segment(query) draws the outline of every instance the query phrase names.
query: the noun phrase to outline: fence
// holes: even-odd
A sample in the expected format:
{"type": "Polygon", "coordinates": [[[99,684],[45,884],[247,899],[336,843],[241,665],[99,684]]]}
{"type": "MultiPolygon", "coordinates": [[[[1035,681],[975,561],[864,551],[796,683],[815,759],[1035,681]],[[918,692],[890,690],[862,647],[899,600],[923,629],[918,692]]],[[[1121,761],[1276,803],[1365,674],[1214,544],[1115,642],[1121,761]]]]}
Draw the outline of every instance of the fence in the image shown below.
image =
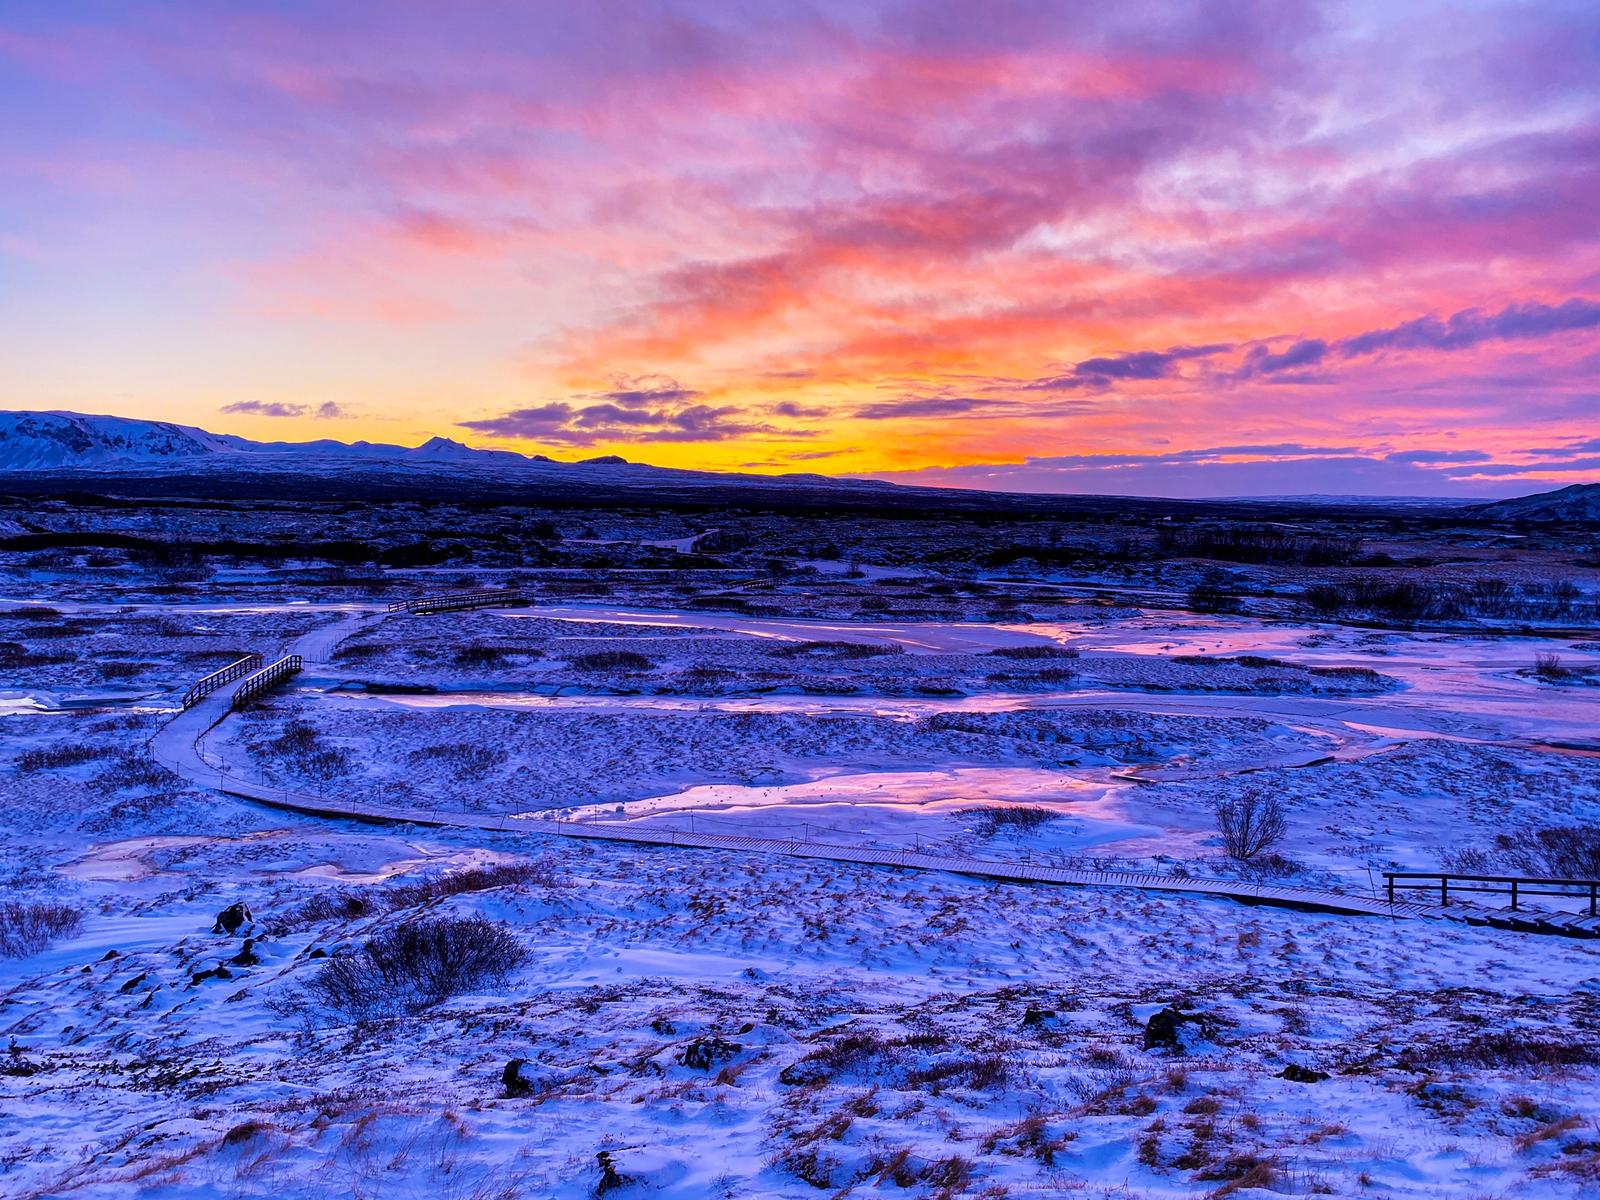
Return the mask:
{"type": "Polygon", "coordinates": [[[269,690],[302,669],[303,660],[301,655],[291,654],[248,676],[232,697],[232,706],[237,709],[253,698],[269,690]]]}
{"type": "Polygon", "coordinates": [[[182,708],[188,709],[216,688],[246,675],[262,666],[264,658],[258,653],[252,653],[200,679],[185,692],[182,699],[182,708]]]}
{"type": "Polygon", "coordinates": [[[1541,896],[1587,899],[1589,916],[1600,916],[1600,880],[1588,880],[1509,876],[1472,875],[1451,873],[1384,872],[1389,900],[1393,904],[1397,889],[1438,889],[1440,906],[1449,905],[1451,892],[1509,894],[1511,911],[1518,910],[1522,897],[1541,896]]]}
{"type": "Polygon", "coordinates": [[[392,602],[387,606],[389,612],[430,613],[529,603],[529,599],[520,588],[495,589],[433,595],[392,602]]]}

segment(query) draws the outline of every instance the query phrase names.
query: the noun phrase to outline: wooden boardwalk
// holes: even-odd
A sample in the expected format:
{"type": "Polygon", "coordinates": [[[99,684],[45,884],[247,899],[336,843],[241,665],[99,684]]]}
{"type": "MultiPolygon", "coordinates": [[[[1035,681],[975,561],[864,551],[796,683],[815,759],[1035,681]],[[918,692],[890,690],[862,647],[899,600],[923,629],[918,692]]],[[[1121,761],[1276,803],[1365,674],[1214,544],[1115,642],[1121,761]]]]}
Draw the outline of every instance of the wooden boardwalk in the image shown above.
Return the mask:
{"type": "Polygon", "coordinates": [[[232,765],[202,750],[202,738],[232,712],[237,696],[252,676],[229,687],[219,687],[174,718],[152,739],[151,748],[159,762],[194,782],[255,803],[319,818],[559,837],[641,845],[730,851],[944,873],[1007,883],[1127,889],[1223,898],[1242,903],[1317,912],[1402,919],[1431,919],[1582,937],[1600,937],[1600,919],[1525,908],[1518,912],[1468,903],[1440,905],[1272,884],[1150,873],[1078,870],[1023,861],[946,855],[803,840],[675,830],[620,822],[578,822],[414,808],[290,790],[267,785],[233,769],[232,765]]]}

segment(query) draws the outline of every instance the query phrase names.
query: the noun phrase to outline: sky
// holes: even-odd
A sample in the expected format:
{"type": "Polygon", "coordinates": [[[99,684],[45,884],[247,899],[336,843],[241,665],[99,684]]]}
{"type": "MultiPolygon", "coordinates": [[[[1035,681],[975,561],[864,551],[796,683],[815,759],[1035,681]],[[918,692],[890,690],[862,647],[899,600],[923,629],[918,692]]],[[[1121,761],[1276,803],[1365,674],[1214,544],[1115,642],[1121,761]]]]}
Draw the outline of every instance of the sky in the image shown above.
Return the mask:
{"type": "Polygon", "coordinates": [[[6,0],[0,22],[0,406],[154,417],[272,441],[328,437],[414,444],[432,435],[568,459],[607,454],[673,467],[869,476],[939,486],[1179,496],[1275,494],[1512,495],[1600,479],[1600,4],[1582,2],[993,2],[417,2],[6,0]]]}

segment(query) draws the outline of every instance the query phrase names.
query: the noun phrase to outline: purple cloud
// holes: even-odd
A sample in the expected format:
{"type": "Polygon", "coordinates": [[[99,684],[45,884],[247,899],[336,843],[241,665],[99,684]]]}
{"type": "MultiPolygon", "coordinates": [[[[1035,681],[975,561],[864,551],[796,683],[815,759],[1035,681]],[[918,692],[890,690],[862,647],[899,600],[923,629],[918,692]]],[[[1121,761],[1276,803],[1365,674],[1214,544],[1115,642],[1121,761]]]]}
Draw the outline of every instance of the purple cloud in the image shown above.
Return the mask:
{"type": "MultiPolygon", "coordinates": [[[[611,441],[656,442],[710,442],[769,435],[780,432],[769,425],[744,419],[740,407],[697,404],[677,407],[637,408],[628,403],[577,404],[554,400],[545,404],[513,410],[500,416],[456,422],[459,426],[495,436],[556,444],[587,445],[611,441]]],[[[656,392],[677,391],[686,396],[700,395],[687,389],[652,389],[656,392]]],[[[805,433],[791,430],[785,436],[804,437],[805,433]]]]}
{"type": "Polygon", "coordinates": [[[1176,365],[1186,360],[1201,359],[1225,353],[1233,349],[1228,343],[1172,347],[1163,351],[1146,350],[1125,352],[1116,355],[1093,357],[1079,361],[1067,373],[1054,375],[1031,381],[1024,385],[1026,390],[1039,391],[1107,390],[1115,381],[1143,381],[1169,378],[1174,375],[1176,365]]]}
{"type": "Polygon", "coordinates": [[[904,418],[927,418],[964,416],[1004,406],[1003,401],[965,396],[933,397],[907,397],[899,400],[873,403],[857,409],[852,415],[858,419],[877,420],[904,418]]]}
{"type": "Polygon", "coordinates": [[[1430,314],[1392,327],[1345,338],[1336,345],[1341,356],[1350,357],[1388,350],[1460,350],[1491,341],[1543,337],[1563,332],[1600,327],[1600,302],[1575,297],[1555,306],[1534,302],[1510,305],[1493,314],[1474,309],[1462,310],[1443,320],[1430,314]]]}
{"type": "Polygon", "coordinates": [[[307,413],[304,405],[291,403],[251,400],[243,400],[224,405],[221,409],[222,413],[235,414],[244,414],[280,418],[302,417],[307,413]]]}
{"type": "Polygon", "coordinates": [[[342,418],[349,415],[336,402],[326,401],[314,407],[298,403],[270,401],[246,400],[223,405],[220,412],[231,414],[244,414],[280,418],[291,418],[308,417],[321,420],[342,418]]]}
{"type": "Polygon", "coordinates": [[[701,392],[681,386],[677,381],[666,376],[652,375],[629,378],[625,376],[618,379],[616,389],[595,394],[596,398],[630,406],[673,404],[699,399],[701,392]]]}
{"type": "Polygon", "coordinates": [[[1228,351],[1232,346],[1220,344],[1174,347],[1164,351],[1137,351],[1114,356],[1090,358],[1079,362],[1073,368],[1073,375],[1113,379],[1132,379],[1143,380],[1167,378],[1177,363],[1187,360],[1208,357],[1228,351]]]}
{"type": "Polygon", "coordinates": [[[1390,453],[1384,456],[1385,461],[1395,463],[1436,464],[1447,464],[1452,463],[1467,464],[1488,462],[1492,456],[1482,450],[1417,449],[1390,453]]]}
{"type": "Polygon", "coordinates": [[[1293,343],[1283,351],[1273,352],[1263,345],[1254,346],[1247,356],[1243,365],[1235,375],[1239,378],[1248,378],[1264,374],[1274,374],[1285,371],[1314,366],[1321,362],[1328,350],[1328,343],[1322,339],[1303,339],[1293,343]]]}

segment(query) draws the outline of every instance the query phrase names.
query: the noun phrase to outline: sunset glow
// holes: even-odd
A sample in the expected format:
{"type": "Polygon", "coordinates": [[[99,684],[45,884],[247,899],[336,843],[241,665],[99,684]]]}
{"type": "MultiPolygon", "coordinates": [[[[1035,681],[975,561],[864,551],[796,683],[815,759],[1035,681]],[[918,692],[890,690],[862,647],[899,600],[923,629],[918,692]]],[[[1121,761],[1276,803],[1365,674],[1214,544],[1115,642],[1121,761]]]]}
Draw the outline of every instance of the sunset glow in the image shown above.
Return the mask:
{"type": "Polygon", "coordinates": [[[153,417],[256,438],[416,442],[433,435],[569,459],[614,453],[652,464],[763,472],[816,471],[961,487],[1182,495],[1294,494],[1505,495],[1600,479],[1600,10],[1587,3],[702,4],[22,3],[0,15],[0,381],[8,406],[153,417]]]}

